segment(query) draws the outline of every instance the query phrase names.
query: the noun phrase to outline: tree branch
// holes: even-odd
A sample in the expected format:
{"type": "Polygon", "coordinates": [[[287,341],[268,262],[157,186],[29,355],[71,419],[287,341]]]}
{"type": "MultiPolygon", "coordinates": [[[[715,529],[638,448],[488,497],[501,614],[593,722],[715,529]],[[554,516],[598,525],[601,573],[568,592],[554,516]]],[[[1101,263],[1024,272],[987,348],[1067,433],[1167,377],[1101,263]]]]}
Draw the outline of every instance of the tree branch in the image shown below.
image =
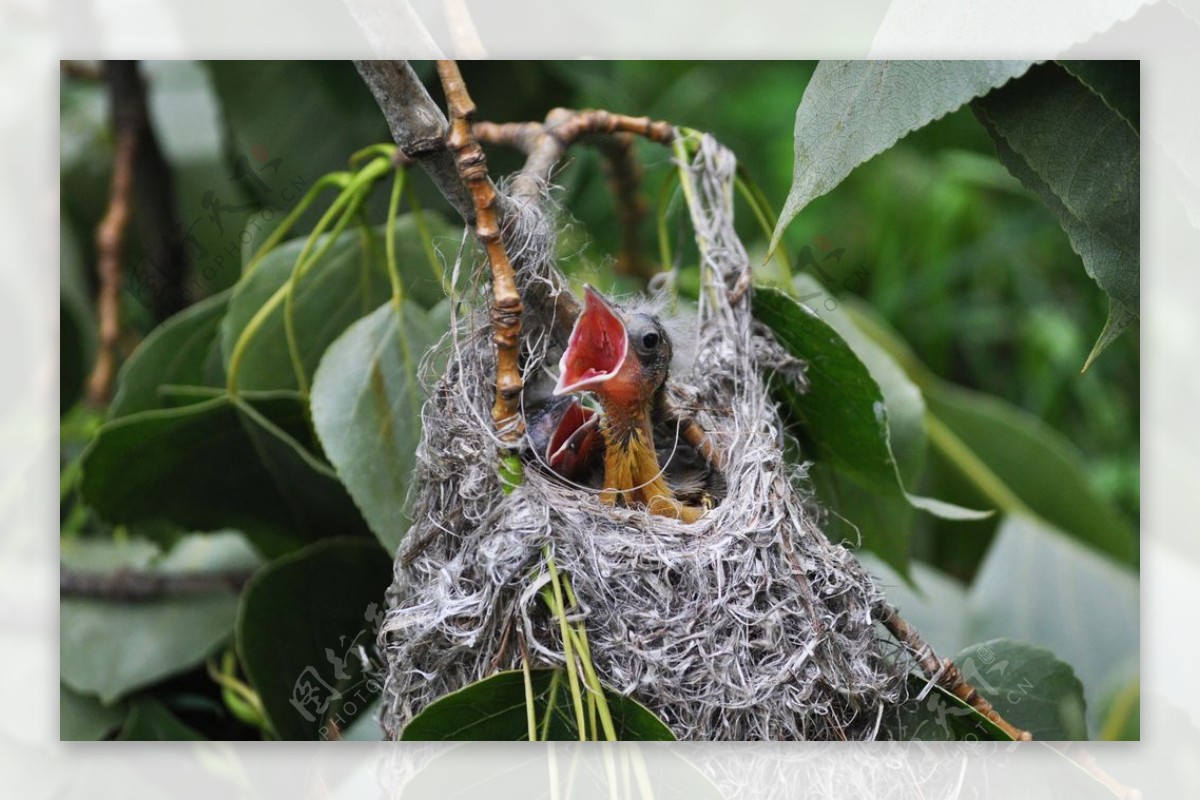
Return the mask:
{"type": "Polygon", "coordinates": [[[228,591],[239,592],[252,575],[253,570],[232,570],[205,572],[186,572],[174,573],[141,571],[124,569],[109,573],[88,572],[60,569],[60,595],[64,598],[84,598],[122,602],[145,602],[171,597],[202,595],[228,591]]]}
{"type": "Polygon", "coordinates": [[[883,624],[892,634],[917,660],[927,678],[968,704],[1001,729],[1014,740],[1024,741],[1033,740],[1032,734],[1007,722],[994,708],[963,676],[960,670],[949,659],[939,660],[931,647],[917,631],[906,622],[890,604],[883,603],[883,624]]]}
{"type": "Polygon", "coordinates": [[[134,167],[142,110],[130,98],[127,87],[122,82],[124,75],[110,65],[105,71],[105,78],[109,85],[115,135],[115,148],[108,208],[96,229],[97,269],[100,284],[97,302],[97,314],[99,322],[99,342],[97,358],[88,382],[88,403],[95,408],[103,408],[111,396],[117,365],[117,350],[120,334],[121,259],[125,232],[129,219],[134,167]]]}
{"type": "Polygon", "coordinates": [[[475,208],[471,197],[460,178],[453,154],[446,148],[445,137],[448,127],[446,119],[408,63],[404,61],[356,61],[355,65],[384,113],[394,140],[402,153],[420,166],[430,177],[440,192],[469,225],[475,223],[475,208]]]}
{"type": "Polygon", "coordinates": [[[145,85],[139,73],[138,63],[133,61],[114,61],[105,66],[113,86],[137,126],[137,141],[133,172],[133,201],[148,265],[146,277],[152,310],[156,319],[160,322],[189,305],[184,290],[188,266],[184,235],[177,211],[173,176],[160,148],[147,108],[145,85]]]}
{"type": "Polygon", "coordinates": [[[492,411],[494,423],[502,439],[514,445],[525,431],[520,402],[523,383],[519,362],[520,331],[523,306],[515,274],[502,239],[499,217],[496,212],[498,194],[488,174],[486,157],[471,128],[471,120],[476,110],[455,61],[443,60],[438,62],[438,70],[445,92],[450,113],[450,131],[446,142],[455,159],[459,175],[469,191],[475,210],[475,233],[485,250],[491,271],[493,296],[492,315],[493,341],[496,347],[496,395],[492,411]]]}
{"type": "Polygon", "coordinates": [[[645,286],[657,271],[652,263],[646,260],[639,245],[641,227],[647,210],[646,204],[639,191],[643,177],[641,167],[634,154],[632,134],[595,136],[597,146],[603,157],[604,169],[615,201],[620,228],[622,246],[616,265],[616,271],[620,274],[636,278],[645,286]]]}

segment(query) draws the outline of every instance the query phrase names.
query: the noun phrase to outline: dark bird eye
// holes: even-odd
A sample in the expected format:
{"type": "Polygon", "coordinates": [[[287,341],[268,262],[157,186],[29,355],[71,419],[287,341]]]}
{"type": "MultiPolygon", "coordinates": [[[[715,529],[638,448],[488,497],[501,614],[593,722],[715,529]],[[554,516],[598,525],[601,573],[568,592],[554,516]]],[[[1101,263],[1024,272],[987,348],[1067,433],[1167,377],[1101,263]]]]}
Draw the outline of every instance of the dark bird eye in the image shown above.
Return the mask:
{"type": "Polygon", "coordinates": [[[650,331],[642,335],[641,343],[644,349],[649,350],[655,349],[660,344],[660,335],[656,332],[650,331]]]}

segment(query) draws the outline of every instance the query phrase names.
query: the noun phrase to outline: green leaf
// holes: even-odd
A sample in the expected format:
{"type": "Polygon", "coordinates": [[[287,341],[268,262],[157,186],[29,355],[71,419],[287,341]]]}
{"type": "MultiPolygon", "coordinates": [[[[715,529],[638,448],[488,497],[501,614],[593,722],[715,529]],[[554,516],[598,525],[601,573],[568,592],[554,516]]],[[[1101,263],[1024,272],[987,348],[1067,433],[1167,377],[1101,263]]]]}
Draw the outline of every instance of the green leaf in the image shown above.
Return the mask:
{"type": "Polygon", "coordinates": [[[1118,688],[1105,699],[1100,716],[1100,724],[1098,732],[1098,740],[1140,741],[1140,677],[1134,677],[1118,688]]]}
{"type": "Polygon", "coordinates": [[[442,332],[433,326],[426,311],[407,300],[398,308],[390,301],[350,327],[326,352],[314,380],[311,403],[314,423],[330,461],[376,535],[390,554],[394,553],[410,522],[406,512],[406,500],[421,434],[421,412],[424,394],[416,373],[424,354],[442,332]]]}
{"type": "MultiPolygon", "coordinates": [[[[388,299],[391,295],[388,280],[377,254],[365,252],[360,229],[342,233],[321,260],[296,287],[294,299],[294,317],[297,345],[306,378],[309,382],[325,349],[353,322],[388,299]]],[[[278,289],[289,281],[297,258],[304,246],[305,239],[293,239],[267,254],[252,274],[243,277],[234,290],[227,313],[220,326],[223,358],[227,371],[234,347],[246,326],[278,289]]],[[[299,389],[286,337],[284,305],[280,304],[258,330],[244,354],[238,374],[240,389],[299,389]]],[[[311,252],[315,253],[330,236],[326,234],[320,237],[311,252]]]]}
{"type": "Polygon", "coordinates": [[[389,140],[387,127],[371,95],[351,63],[332,61],[211,61],[206,63],[228,124],[230,157],[244,187],[262,204],[279,205],[288,187],[297,190],[293,183],[303,179],[306,188],[322,174],[345,168],[350,155],[369,144],[389,140]],[[279,180],[279,176],[295,176],[288,181],[279,180]]]}
{"type": "Polygon", "coordinates": [[[1056,62],[1103,99],[1106,104],[1130,124],[1136,132],[1140,130],[1140,62],[1136,60],[1060,60],[1056,62]]]}
{"type": "MultiPolygon", "coordinates": [[[[1087,739],[1082,686],[1069,665],[1059,660],[1049,650],[1009,639],[997,639],[967,647],[952,659],[965,678],[1007,722],[1030,732],[1037,741],[1078,741],[1087,739]]],[[[887,724],[887,731],[896,740],[1011,740],[1004,731],[964,701],[939,687],[930,687],[922,699],[928,683],[923,677],[909,676],[910,699],[896,708],[887,724]]]]}
{"type": "MultiPolygon", "coordinates": [[[[1138,541],[1117,510],[1097,495],[1087,478],[1082,456],[1074,445],[1044,422],[1001,399],[939,381],[926,384],[926,399],[931,414],[940,421],[1033,512],[1078,539],[1128,565],[1136,565],[1138,560],[1138,541]]],[[[953,499],[967,504],[986,502],[981,496],[972,495],[953,499]]]]}
{"type": "Polygon", "coordinates": [[[1011,637],[1048,648],[1072,667],[1083,685],[1091,731],[1098,732],[1102,689],[1124,683],[1136,676],[1139,641],[1139,591],[1137,573],[1098,554],[1042,522],[1018,516],[1006,516],[971,589],[969,601],[970,628],[976,638],[1011,637]]]}
{"type": "Polygon", "coordinates": [[[1037,741],[1078,741],[1087,739],[1083,687],[1070,666],[1057,658],[1051,650],[1010,639],[997,639],[967,647],[952,659],[967,681],[1010,723],[1031,733],[1037,741]]]}
{"type": "Polygon", "coordinates": [[[60,682],[60,720],[59,741],[84,741],[104,739],[124,721],[129,711],[124,703],[105,705],[96,696],[80,694],[60,682]]]}
{"type": "Polygon", "coordinates": [[[237,646],[239,657],[277,735],[284,740],[316,740],[331,736],[333,726],[341,728],[366,711],[380,690],[378,682],[364,671],[359,655],[360,646],[371,652],[381,619],[384,594],[392,579],[392,562],[375,541],[363,539],[329,539],[280,558],[258,571],[244,589],[237,622],[237,646]]]}
{"type": "Polygon", "coordinates": [[[1085,370],[1113,339],[1139,315],[1140,188],[1140,138],[1136,131],[1100,97],[1056,64],[1045,64],[1030,70],[1025,77],[973,103],[976,114],[993,137],[1000,160],[1029,189],[1039,196],[1059,221],[1086,271],[1109,296],[1110,306],[1106,325],[1084,366],[1085,370]]]}
{"type": "Polygon", "coordinates": [[[207,738],[179,720],[160,702],[151,698],[140,698],[133,701],[129,715],[117,739],[127,741],[199,741],[207,738]]]}
{"type": "Polygon", "coordinates": [[[144,411],[169,406],[160,392],[160,387],[185,385],[218,387],[224,384],[224,372],[215,345],[220,322],[226,312],[231,292],[227,291],[208,298],[178,313],[153,330],[121,368],[114,397],[108,415],[113,419],[144,411]]]}
{"type": "Polygon", "coordinates": [[[883,347],[921,388],[928,406],[927,422],[937,457],[931,460],[933,488],[939,495],[964,505],[994,504],[1007,512],[1038,515],[1079,540],[1130,565],[1137,565],[1138,537],[1121,515],[1094,490],[1086,474],[1083,454],[1058,431],[1006,401],[945,382],[931,373],[901,338],[868,307],[858,301],[844,304],[854,325],[883,347]]]}
{"type": "MultiPolygon", "coordinates": [[[[495,741],[529,740],[529,733],[523,670],[500,672],[434,701],[410,721],[401,734],[400,740],[411,741],[454,740],[495,741]]],[[[538,732],[549,714],[548,740],[579,740],[566,679],[560,669],[540,669],[530,671],[538,732]],[[552,694],[554,706],[546,708],[552,694]]],[[[618,740],[675,740],[669,728],[641,704],[606,688],[605,692],[618,740]]]]}
{"type": "Polygon", "coordinates": [[[1003,731],[967,703],[936,685],[929,687],[926,678],[910,674],[907,678],[908,699],[885,713],[882,728],[889,739],[901,741],[1012,741],[1003,731]]]}
{"type": "Polygon", "coordinates": [[[260,552],[272,556],[321,537],[368,533],[365,523],[331,468],[316,457],[303,403],[295,393],[273,393],[233,400],[224,396],[181,408],[141,412],[105,424],[84,454],[81,488],[85,500],[103,518],[114,523],[132,524],[165,520],[190,529],[236,528],[243,531],[260,552]]]}
{"type": "Polygon", "coordinates": [[[1030,61],[821,61],[806,88],[796,114],[794,175],[792,185],[772,238],[770,250],[774,250],[788,224],[812,200],[830,191],[860,164],[891,147],[897,140],[954,110],[978,96],[1027,71],[1030,61]]]}
{"type": "MultiPolygon", "coordinates": [[[[309,383],[325,351],[351,324],[388,301],[392,294],[383,256],[385,225],[371,228],[372,245],[366,249],[361,229],[346,230],[297,286],[294,298],[294,320],[299,353],[309,383]]],[[[238,339],[248,323],[273,294],[288,281],[306,239],[291,239],[267,254],[252,274],[242,279],[236,287],[226,316],[221,325],[221,345],[226,367],[238,339]]],[[[243,389],[298,389],[285,332],[283,304],[264,321],[245,353],[239,369],[239,386],[243,389]]],[[[427,258],[420,229],[413,214],[400,216],[396,224],[397,260],[408,298],[430,308],[445,296],[427,258]]],[[[426,213],[424,223],[430,236],[437,239],[457,230],[435,215],[426,213]]],[[[329,235],[321,236],[311,252],[315,253],[329,235]]]]}
{"type": "Polygon", "coordinates": [[[925,404],[921,391],[883,347],[873,341],[857,327],[835,297],[816,278],[802,272],[793,280],[797,298],[809,308],[818,309],[818,316],[837,332],[867,369],[878,386],[887,409],[889,443],[905,482],[914,482],[923,468],[927,443],[924,428],[925,404]]]}
{"type": "MultiPolygon", "coordinates": [[[[65,685],[78,693],[97,696],[101,703],[109,705],[132,691],[193,668],[205,660],[232,633],[237,609],[237,593],[230,591],[215,591],[211,594],[168,596],[153,601],[131,602],[65,597],[60,602],[60,678],[65,685]]],[[[120,544],[97,541],[70,540],[62,542],[62,564],[72,570],[110,573],[123,568],[161,572],[183,569],[220,570],[235,566],[248,567],[258,563],[237,534],[223,534],[188,536],[166,557],[154,561],[148,557],[157,550],[145,543],[120,544]]]]}
{"type": "Polygon", "coordinates": [[[888,410],[878,384],[857,354],[828,322],[815,312],[774,289],[759,286],[754,293],[754,316],[770,328],[781,345],[807,363],[808,390],[803,395],[788,387],[780,387],[788,411],[800,422],[802,439],[818,462],[813,481],[837,504],[840,513],[861,531],[863,547],[873,551],[906,576],[909,556],[909,532],[907,526],[897,525],[897,514],[906,514],[909,505],[956,519],[975,519],[986,514],[907,494],[901,483],[890,443],[888,410]],[[872,496],[878,503],[862,502],[872,496]]]}

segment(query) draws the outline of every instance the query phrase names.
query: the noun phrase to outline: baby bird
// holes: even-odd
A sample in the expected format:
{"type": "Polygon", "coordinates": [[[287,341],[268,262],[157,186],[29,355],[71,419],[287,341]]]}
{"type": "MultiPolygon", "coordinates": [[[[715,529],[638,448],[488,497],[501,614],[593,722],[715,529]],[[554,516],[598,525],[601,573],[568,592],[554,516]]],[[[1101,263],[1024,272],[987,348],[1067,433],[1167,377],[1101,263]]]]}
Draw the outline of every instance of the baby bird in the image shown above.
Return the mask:
{"type": "Polygon", "coordinates": [[[595,394],[604,412],[599,426],[604,446],[604,489],[602,497],[607,503],[641,504],[653,513],[694,523],[706,509],[678,501],[661,469],[654,441],[654,412],[664,407],[663,390],[672,356],[672,345],[662,324],[653,316],[642,313],[623,314],[590,285],[585,290],[585,308],[576,320],[560,364],[560,375],[553,394],[559,396],[586,391],[595,394]]]}

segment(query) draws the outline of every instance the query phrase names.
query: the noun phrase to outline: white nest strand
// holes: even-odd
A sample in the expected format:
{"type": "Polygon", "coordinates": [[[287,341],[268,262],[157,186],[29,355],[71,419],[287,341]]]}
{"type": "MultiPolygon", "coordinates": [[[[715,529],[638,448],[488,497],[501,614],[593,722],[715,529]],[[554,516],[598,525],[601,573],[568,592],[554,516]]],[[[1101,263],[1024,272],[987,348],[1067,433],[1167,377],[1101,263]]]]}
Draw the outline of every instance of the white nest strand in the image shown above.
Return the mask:
{"type": "MultiPolygon", "coordinates": [[[[547,546],[575,589],[600,681],[648,706],[682,739],[763,740],[875,738],[884,706],[901,700],[904,670],[880,636],[878,612],[885,600],[873,580],[846,549],[829,541],[820,530],[820,511],[804,491],[803,468],[787,464],[783,456],[781,424],[765,383],[770,374],[802,382],[802,367],[752,322],[749,294],[731,301],[731,294],[750,265],[734,230],[732,202],[735,162],[731,153],[706,136],[689,171],[694,191],[688,204],[703,263],[695,363],[674,369],[669,390],[709,434],[724,459],[725,500],[693,524],[603,504],[595,492],[574,488],[530,465],[521,485],[506,495],[496,474],[500,448],[490,417],[495,367],[483,279],[477,280],[478,310],[455,323],[446,373],[431,384],[418,460],[413,526],[400,550],[379,643],[387,659],[382,720],[393,736],[431,701],[499,670],[520,667],[519,636],[537,664],[565,665],[558,626],[536,594],[547,578],[542,551],[547,546]]],[[[539,208],[528,208],[517,224],[513,256],[526,294],[554,272],[554,220],[539,208]]],[[[551,321],[537,308],[528,309],[523,325],[527,381],[534,381],[555,355],[551,321]]]]}

